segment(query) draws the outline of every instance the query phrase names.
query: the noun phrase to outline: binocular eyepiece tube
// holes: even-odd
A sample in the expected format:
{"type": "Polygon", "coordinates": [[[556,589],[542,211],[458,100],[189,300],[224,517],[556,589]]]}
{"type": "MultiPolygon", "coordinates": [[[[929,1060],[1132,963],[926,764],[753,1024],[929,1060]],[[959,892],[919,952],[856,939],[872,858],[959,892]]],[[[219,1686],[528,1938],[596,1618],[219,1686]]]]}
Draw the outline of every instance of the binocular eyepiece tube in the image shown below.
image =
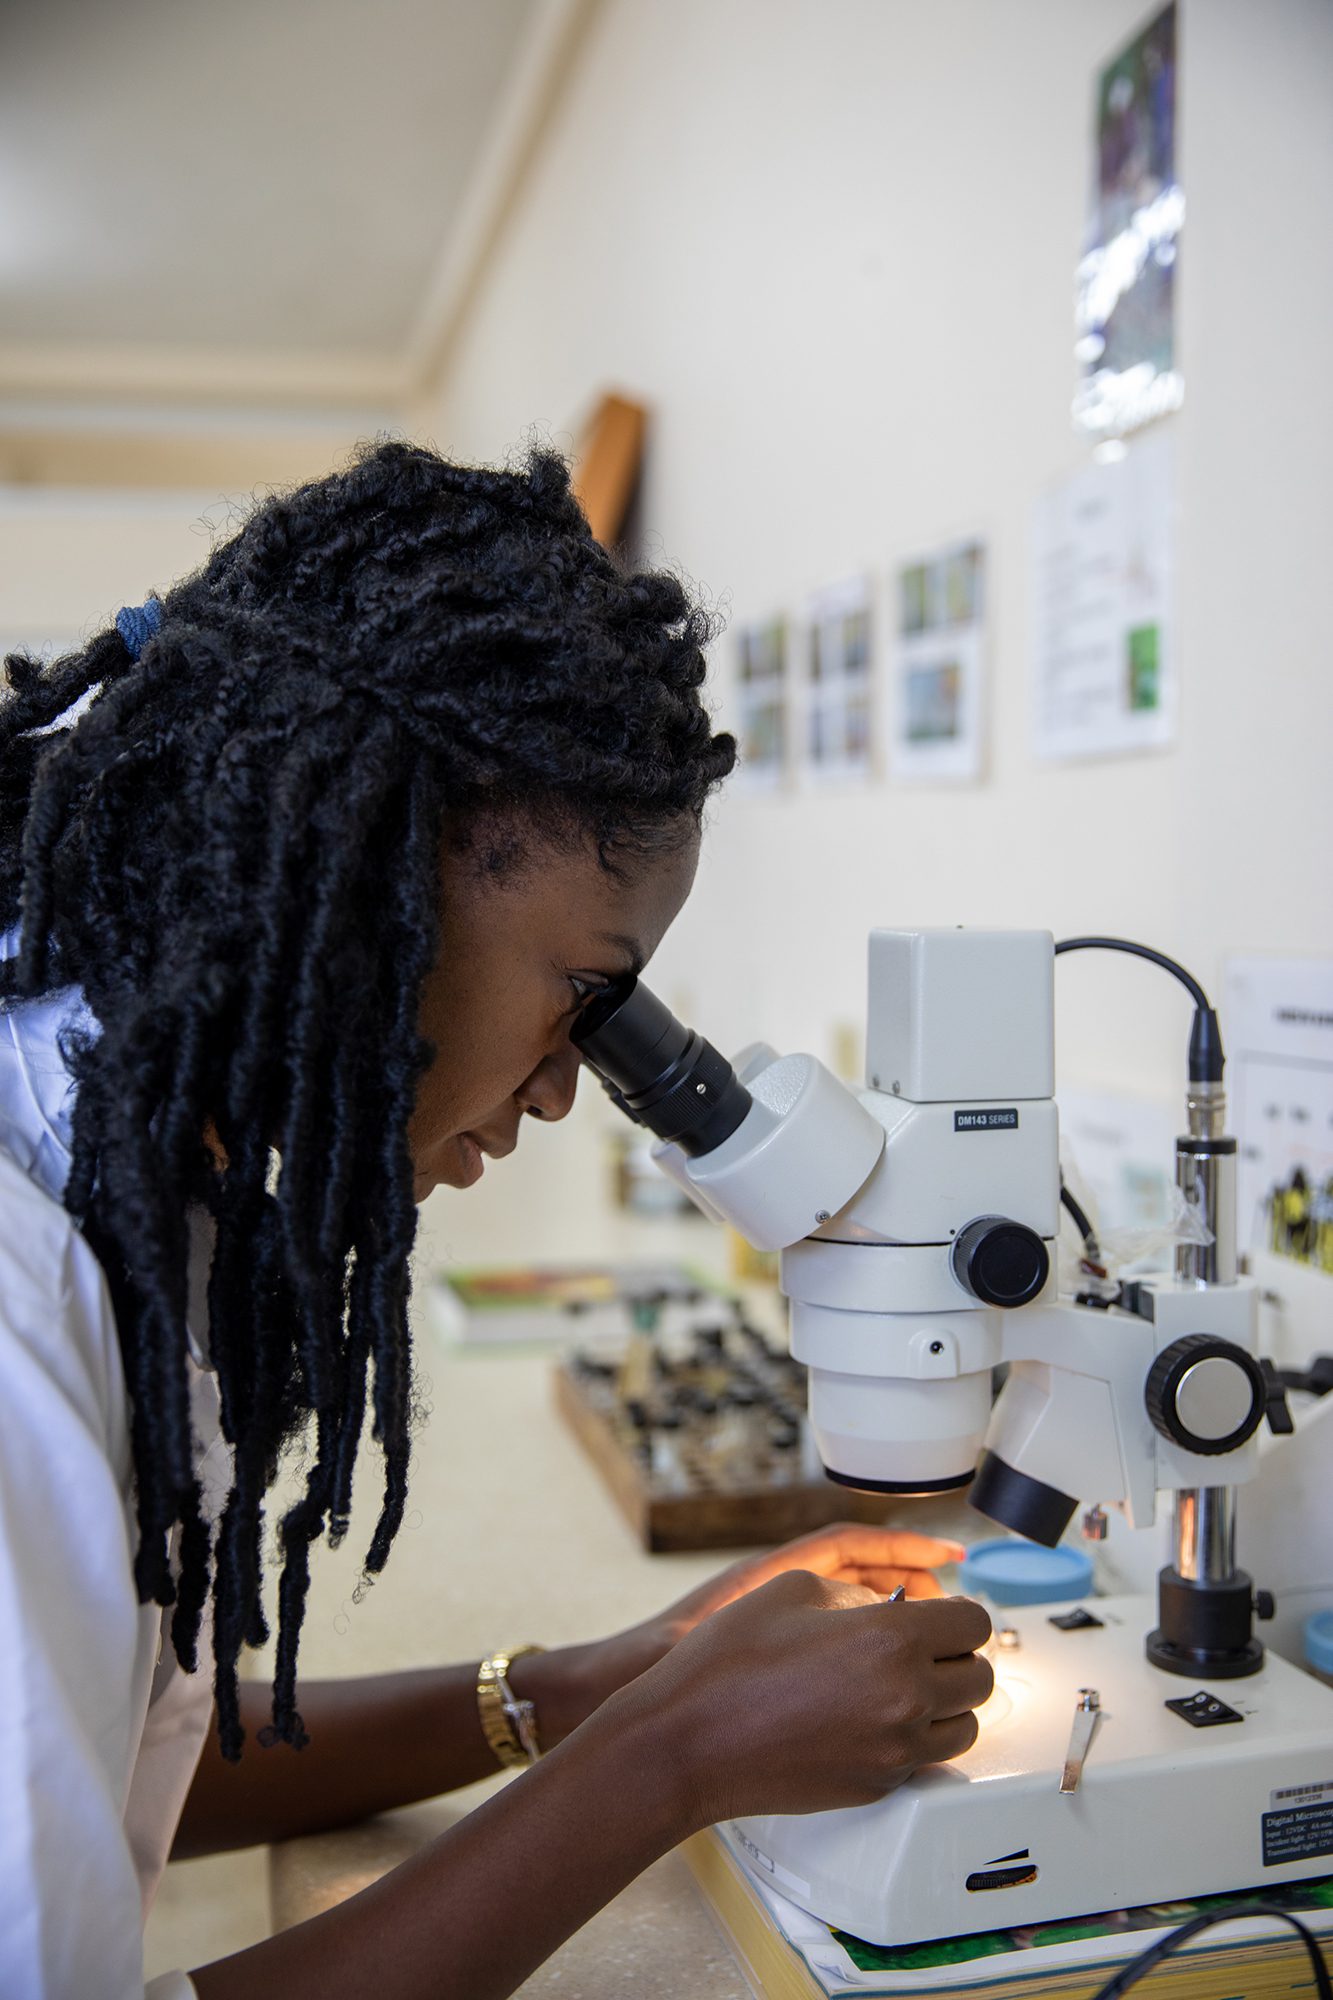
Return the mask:
{"type": "Polygon", "coordinates": [[[664,1141],[675,1144],[691,1158],[710,1153],[732,1135],[750,1110],[752,1099],[727,1060],[708,1041],[679,1021],[665,1004],[632,974],[609,985],[583,1008],[571,1031],[571,1040],[621,1109],[664,1141]]]}

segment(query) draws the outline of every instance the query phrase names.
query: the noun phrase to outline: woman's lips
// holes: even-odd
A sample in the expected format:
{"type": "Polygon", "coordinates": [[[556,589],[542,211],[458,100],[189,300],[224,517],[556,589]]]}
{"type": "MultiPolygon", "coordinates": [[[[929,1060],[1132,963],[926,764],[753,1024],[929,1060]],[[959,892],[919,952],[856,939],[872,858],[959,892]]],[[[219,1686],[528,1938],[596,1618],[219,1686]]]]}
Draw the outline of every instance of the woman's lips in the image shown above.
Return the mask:
{"type": "Polygon", "coordinates": [[[462,1186],[469,1187],[479,1181],[484,1172],[484,1160],[480,1146],[470,1133],[464,1132],[457,1136],[456,1143],[462,1167],[462,1186]]]}

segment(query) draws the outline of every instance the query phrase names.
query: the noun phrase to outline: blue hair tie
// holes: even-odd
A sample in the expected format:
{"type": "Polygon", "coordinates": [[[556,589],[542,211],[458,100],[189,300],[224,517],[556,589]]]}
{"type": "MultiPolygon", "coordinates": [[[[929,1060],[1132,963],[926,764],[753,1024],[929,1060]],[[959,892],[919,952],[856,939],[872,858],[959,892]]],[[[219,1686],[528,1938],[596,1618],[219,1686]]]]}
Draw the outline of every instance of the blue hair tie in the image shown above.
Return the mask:
{"type": "Polygon", "coordinates": [[[144,647],[161,627],[163,612],[161,601],[150,595],[141,607],[125,607],[120,610],[115,621],[117,630],[132,659],[137,661],[144,647]]]}

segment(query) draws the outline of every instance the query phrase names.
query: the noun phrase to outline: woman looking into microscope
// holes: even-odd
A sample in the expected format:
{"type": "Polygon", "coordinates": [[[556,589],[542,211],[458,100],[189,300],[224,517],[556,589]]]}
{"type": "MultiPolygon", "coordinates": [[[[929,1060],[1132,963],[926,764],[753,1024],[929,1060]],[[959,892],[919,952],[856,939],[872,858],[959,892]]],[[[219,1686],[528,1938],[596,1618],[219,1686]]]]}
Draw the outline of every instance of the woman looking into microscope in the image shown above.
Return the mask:
{"type": "MultiPolygon", "coordinates": [[[[0,1360],[0,1854],[0,1992],[129,2000],[143,1990],[140,1923],[166,1858],[321,1830],[474,1780],[496,1765],[479,1713],[477,1664],[297,1688],[297,1651],[314,1542],[344,1535],[363,1428],[381,1447],[384,1491],[365,1567],[382,1569],[404,1514],[412,1402],[407,1286],[417,1204],[438,1183],[464,1187],[516,1143],[524,1117],[563,1118],[576,1088],[570,1026],[592,993],[646,962],[690,891],[705,801],[734,759],[701,703],[705,622],[670,576],[625,574],[592,540],[559,460],[538,453],[520,473],[460,470],[425,449],[384,443],[333,477],[265,502],[203,568],[50,667],[15,657],[0,710],[0,1360]],[[240,1649],[263,1641],[264,1503],[288,1443],[310,1439],[305,1490],[281,1518],[273,1689],[239,1684],[240,1649]]],[[[806,1811],[873,1800],[915,1765],[969,1748],[990,1682],[984,1612],[940,1595],[930,1568],[958,1551],[910,1534],[840,1528],[737,1566],[653,1620],[614,1637],[516,1660],[511,1677],[548,1755],[420,1855],[332,1912],[201,1970],[153,1982],[155,1996],[383,1994],[501,1996],[643,1867],[694,1829],[739,1813],[806,1811]]]]}

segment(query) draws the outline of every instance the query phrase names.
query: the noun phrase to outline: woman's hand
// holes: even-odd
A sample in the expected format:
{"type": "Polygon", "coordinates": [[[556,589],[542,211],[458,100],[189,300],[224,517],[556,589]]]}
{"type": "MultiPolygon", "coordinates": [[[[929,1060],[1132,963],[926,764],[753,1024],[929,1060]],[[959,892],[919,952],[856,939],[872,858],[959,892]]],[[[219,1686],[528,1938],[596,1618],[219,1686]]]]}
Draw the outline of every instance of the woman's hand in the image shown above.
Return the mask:
{"type": "Polygon", "coordinates": [[[909,1599],[939,1598],[942,1593],[933,1569],[963,1557],[964,1545],[911,1532],[838,1523],[766,1552],[743,1558],[654,1617],[602,1641],[546,1656],[550,1665],[520,1663],[514,1678],[524,1683],[518,1691],[537,1694],[545,1739],[553,1744],[617,1690],[656,1664],[683,1638],[710,1616],[781,1576],[800,1571],[884,1597],[901,1585],[909,1599]],[[550,1676],[557,1684],[542,1686],[550,1676]]]}
{"type": "Polygon", "coordinates": [[[928,1537],[913,1532],[841,1523],[814,1532],[774,1550],[742,1559],[677,1602],[652,1623],[678,1639],[712,1613],[776,1577],[792,1571],[807,1571],[832,1581],[853,1584],[885,1596],[902,1585],[908,1598],[933,1598],[943,1594],[933,1570],[947,1563],[961,1561],[966,1552],[962,1543],[928,1537]]]}
{"type": "Polygon", "coordinates": [[[654,1666],[607,1704],[608,1719],[623,1710],[650,1715],[664,1770],[683,1793],[683,1816],[701,1825],[744,1814],[805,1812],[866,1804],[883,1795],[919,1765],[953,1758],[973,1746],[978,1727],[974,1711],[992,1692],[993,1669],[976,1651],[990,1635],[990,1620],[982,1607],[962,1597],[885,1603],[872,1588],[793,1568],[747,1591],[694,1627],[654,1666]]]}

